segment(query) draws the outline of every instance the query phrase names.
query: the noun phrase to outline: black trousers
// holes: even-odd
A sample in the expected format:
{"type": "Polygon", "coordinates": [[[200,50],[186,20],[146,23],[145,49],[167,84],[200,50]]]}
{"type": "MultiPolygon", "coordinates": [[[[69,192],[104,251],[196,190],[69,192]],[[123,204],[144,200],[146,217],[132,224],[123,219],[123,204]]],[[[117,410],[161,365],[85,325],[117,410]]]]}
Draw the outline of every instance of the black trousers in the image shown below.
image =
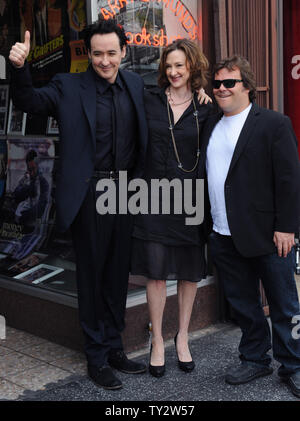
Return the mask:
{"type": "Polygon", "coordinates": [[[126,305],[129,272],[130,268],[131,238],[133,223],[132,215],[115,215],[111,214],[99,215],[96,209],[96,200],[100,193],[96,193],[96,179],[92,179],[84,201],[71,227],[73,242],[76,258],[79,318],[85,337],[85,352],[89,364],[104,366],[107,362],[108,354],[111,349],[123,349],[121,333],[125,326],[124,318],[126,305]]]}
{"type": "Polygon", "coordinates": [[[231,305],[238,323],[242,331],[242,335],[239,347],[241,360],[263,365],[269,365],[272,360],[268,352],[273,346],[273,357],[282,364],[278,370],[279,376],[289,375],[300,370],[300,337],[298,333],[300,312],[297,290],[294,276],[295,254],[293,248],[286,258],[279,257],[277,253],[248,258],[241,255],[235,247],[232,237],[223,235],[213,232],[209,239],[211,254],[216,267],[219,279],[222,284],[227,298],[231,305]],[[272,336],[262,308],[259,287],[259,280],[261,280],[265,291],[269,306],[272,325],[272,336]]]}

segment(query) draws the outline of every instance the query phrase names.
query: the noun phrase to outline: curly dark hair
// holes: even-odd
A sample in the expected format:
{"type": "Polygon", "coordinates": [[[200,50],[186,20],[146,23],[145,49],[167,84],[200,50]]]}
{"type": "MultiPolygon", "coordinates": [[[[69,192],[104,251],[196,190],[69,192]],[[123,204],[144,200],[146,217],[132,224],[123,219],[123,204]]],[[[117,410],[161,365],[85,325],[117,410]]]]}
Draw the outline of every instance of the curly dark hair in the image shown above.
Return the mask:
{"type": "Polygon", "coordinates": [[[223,60],[215,64],[213,71],[214,75],[224,68],[230,71],[236,70],[236,69],[240,70],[241,76],[242,81],[243,79],[243,86],[250,91],[249,96],[250,103],[254,101],[256,97],[256,82],[254,73],[249,62],[243,57],[239,55],[234,55],[223,60]]]}
{"type": "Polygon", "coordinates": [[[207,83],[208,73],[209,64],[207,59],[200,49],[196,43],[188,39],[178,39],[164,48],[160,61],[159,68],[158,85],[161,87],[166,87],[170,84],[166,75],[166,62],[168,54],[176,50],[182,50],[185,54],[188,65],[189,65],[190,77],[189,81],[191,86],[192,91],[205,87],[207,83]]]}
{"type": "Polygon", "coordinates": [[[121,50],[127,45],[128,39],[125,33],[124,28],[113,19],[106,20],[101,16],[98,21],[88,26],[84,31],[84,38],[85,46],[89,52],[91,48],[91,44],[90,42],[92,37],[97,34],[105,34],[114,33],[118,36],[121,50]]]}

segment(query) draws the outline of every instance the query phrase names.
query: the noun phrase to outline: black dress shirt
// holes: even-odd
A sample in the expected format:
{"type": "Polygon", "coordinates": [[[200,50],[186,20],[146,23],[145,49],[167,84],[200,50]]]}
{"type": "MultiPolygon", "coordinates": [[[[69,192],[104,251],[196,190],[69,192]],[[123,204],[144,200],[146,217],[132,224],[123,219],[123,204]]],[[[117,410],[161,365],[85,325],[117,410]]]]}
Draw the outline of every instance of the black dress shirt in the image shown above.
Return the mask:
{"type": "Polygon", "coordinates": [[[136,140],[137,124],[136,113],[132,101],[124,83],[118,73],[115,83],[112,85],[104,79],[100,77],[94,71],[97,92],[96,99],[96,159],[95,170],[129,170],[134,167],[136,156],[136,140]]]}

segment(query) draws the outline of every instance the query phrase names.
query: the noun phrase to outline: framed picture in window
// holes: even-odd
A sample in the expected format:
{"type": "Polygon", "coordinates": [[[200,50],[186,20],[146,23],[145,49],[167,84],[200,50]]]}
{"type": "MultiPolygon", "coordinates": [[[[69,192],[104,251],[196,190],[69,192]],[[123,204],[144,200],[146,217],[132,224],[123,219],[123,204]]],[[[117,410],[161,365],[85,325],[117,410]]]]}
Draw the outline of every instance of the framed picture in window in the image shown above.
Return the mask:
{"type": "Polygon", "coordinates": [[[0,135],[4,135],[5,134],[5,130],[7,117],[7,111],[2,111],[0,108],[0,135]]]}
{"type": "Polygon", "coordinates": [[[56,275],[65,270],[62,268],[44,264],[40,264],[22,273],[15,276],[14,277],[15,279],[19,279],[23,281],[25,281],[32,284],[37,284],[51,277],[56,275]]]}
{"type": "Polygon", "coordinates": [[[5,133],[6,125],[8,109],[9,90],[9,86],[7,85],[0,85],[0,135],[6,134],[5,133]]]}
{"type": "Polygon", "coordinates": [[[7,109],[8,104],[9,92],[9,85],[0,85],[0,109],[4,109],[3,108],[7,109]]]}
{"type": "Polygon", "coordinates": [[[8,126],[7,133],[13,135],[24,135],[25,133],[26,118],[27,114],[20,110],[19,110],[13,105],[12,101],[10,101],[9,111],[8,126]]]}
{"type": "Polygon", "coordinates": [[[52,117],[50,117],[48,118],[47,127],[47,134],[59,134],[58,124],[56,120],[52,117]]]}

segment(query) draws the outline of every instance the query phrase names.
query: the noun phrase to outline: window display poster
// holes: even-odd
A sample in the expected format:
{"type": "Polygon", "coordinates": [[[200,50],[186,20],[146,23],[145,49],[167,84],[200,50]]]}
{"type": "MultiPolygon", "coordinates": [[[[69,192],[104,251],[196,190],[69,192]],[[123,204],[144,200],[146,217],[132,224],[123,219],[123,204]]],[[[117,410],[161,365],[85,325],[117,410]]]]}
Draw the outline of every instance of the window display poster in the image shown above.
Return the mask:
{"type": "Polygon", "coordinates": [[[13,24],[15,36],[14,42],[24,39],[25,30],[29,30],[31,35],[31,48],[28,58],[31,68],[31,72],[33,76],[34,84],[38,87],[43,85],[51,79],[51,77],[60,72],[69,72],[71,65],[70,42],[82,39],[83,35],[83,30],[86,26],[86,0],[19,0],[21,1],[10,2],[6,7],[9,13],[13,8],[18,15],[14,17],[13,24]]]}
{"type": "Polygon", "coordinates": [[[36,86],[42,86],[56,73],[65,71],[69,66],[69,56],[68,52],[69,32],[67,5],[67,1],[53,0],[22,0],[19,2],[20,26],[20,36],[23,41],[25,30],[29,30],[31,35],[31,48],[28,58],[31,68],[31,72],[36,86]]]}
{"type": "Polygon", "coordinates": [[[49,214],[52,202],[53,169],[54,167],[54,144],[52,139],[44,138],[21,138],[7,140],[7,170],[6,185],[3,203],[0,216],[0,253],[7,253],[14,259],[20,260],[34,250],[38,250],[46,239],[48,230],[48,224],[49,214]]]}
{"type": "MultiPolygon", "coordinates": [[[[299,0],[286,0],[283,2],[284,14],[284,88],[285,92],[284,99],[285,100],[284,107],[284,112],[290,117],[298,139],[300,139],[300,111],[299,107],[300,99],[300,51],[299,47],[300,43],[300,13],[299,0]]],[[[300,144],[298,141],[299,156],[300,158],[300,144]]]]}

